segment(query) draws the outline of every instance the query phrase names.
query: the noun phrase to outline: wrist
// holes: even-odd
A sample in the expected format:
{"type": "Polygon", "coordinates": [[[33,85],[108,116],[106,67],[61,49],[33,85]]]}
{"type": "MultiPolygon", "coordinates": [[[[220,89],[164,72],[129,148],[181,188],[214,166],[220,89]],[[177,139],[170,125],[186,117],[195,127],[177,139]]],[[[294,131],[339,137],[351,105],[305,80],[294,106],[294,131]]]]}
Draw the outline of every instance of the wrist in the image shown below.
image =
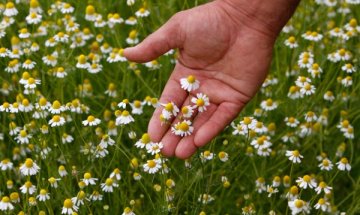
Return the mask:
{"type": "Polygon", "coordinates": [[[277,36],[283,27],[292,16],[300,0],[257,0],[216,0],[215,2],[218,6],[222,7],[229,16],[234,20],[243,26],[246,26],[269,36],[275,40],[277,36]]]}

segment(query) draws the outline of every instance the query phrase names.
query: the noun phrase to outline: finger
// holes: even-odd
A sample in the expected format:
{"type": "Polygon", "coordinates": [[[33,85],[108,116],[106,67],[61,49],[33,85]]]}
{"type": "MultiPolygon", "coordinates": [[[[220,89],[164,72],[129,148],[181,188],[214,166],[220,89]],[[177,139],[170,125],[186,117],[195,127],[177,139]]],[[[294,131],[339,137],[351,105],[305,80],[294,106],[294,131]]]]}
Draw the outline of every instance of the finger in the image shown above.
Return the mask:
{"type": "Polygon", "coordinates": [[[201,147],[205,145],[209,142],[217,135],[229,124],[233,121],[238,114],[240,112],[244,105],[241,105],[233,103],[227,102],[223,102],[225,103],[221,103],[211,117],[208,118],[198,130],[195,134],[194,141],[194,143],[197,147],[201,147]]]}
{"type": "Polygon", "coordinates": [[[205,112],[198,113],[193,123],[194,128],[194,132],[192,135],[185,137],[178,142],[175,152],[176,157],[180,158],[181,159],[186,159],[190,157],[191,155],[195,153],[198,147],[195,144],[194,139],[196,136],[197,131],[198,132],[199,128],[201,128],[203,124],[207,122],[210,117],[214,114],[217,109],[217,105],[213,104],[210,104],[205,112]]]}
{"type": "Polygon", "coordinates": [[[171,49],[177,48],[181,48],[182,44],[181,31],[179,19],[175,16],[174,16],[169,20],[161,27],[156,31],[150,35],[138,45],[134,47],[126,48],[124,51],[124,55],[128,60],[137,62],[142,63],[147,62],[153,60],[162,55],[171,49]]]}

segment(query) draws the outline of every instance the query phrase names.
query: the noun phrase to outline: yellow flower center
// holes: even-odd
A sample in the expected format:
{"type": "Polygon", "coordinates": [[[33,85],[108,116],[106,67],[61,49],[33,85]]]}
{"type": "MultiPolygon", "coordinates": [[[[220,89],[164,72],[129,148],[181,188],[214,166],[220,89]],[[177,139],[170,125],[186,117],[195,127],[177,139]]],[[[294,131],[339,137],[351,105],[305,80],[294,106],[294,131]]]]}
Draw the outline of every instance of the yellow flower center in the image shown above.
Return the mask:
{"type": "Polygon", "coordinates": [[[141,139],[142,143],[146,144],[150,142],[150,137],[148,133],[145,133],[143,134],[141,139]]]}
{"type": "Polygon", "coordinates": [[[9,203],[10,202],[10,198],[8,196],[4,196],[4,198],[3,196],[1,201],[4,203],[9,203]]]}
{"type": "Polygon", "coordinates": [[[95,121],[95,117],[91,115],[87,117],[87,121],[90,122],[91,122],[95,121]]]}
{"type": "Polygon", "coordinates": [[[61,107],[61,103],[57,100],[53,102],[52,107],[54,109],[59,109],[61,107]]]}
{"type": "Polygon", "coordinates": [[[137,100],[135,102],[134,100],[134,105],[136,108],[140,108],[141,106],[141,102],[137,100]]]}
{"type": "Polygon", "coordinates": [[[294,44],[295,42],[296,41],[294,36],[290,36],[288,39],[288,42],[294,44]]]}
{"type": "Polygon", "coordinates": [[[302,208],[304,206],[304,202],[301,200],[297,200],[299,199],[295,200],[295,204],[294,202],[295,207],[300,208],[302,208]]]}
{"type": "Polygon", "coordinates": [[[185,122],[181,122],[178,127],[178,129],[180,129],[182,131],[188,131],[189,129],[189,125],[185,122]]]}
{"type": "Polygon", "coordinates": [[[122,117],[123,115],[125,117],[130,115],[131,114],[127,111],[125,109],[122,113],[122,117]]]}
{"type": "Polygon", "coordinates": [[[192,84],[193,83],[196,81],[195,77],[193,75],[189,75],[187,78],[187,81],[192,84]]]}
{"type": "Polygon", "coordinates": [[[305,175],[303,178],[304,181],[308,183],[311,181],[311,177],[309,175],[305,175]]]}
{"type": "Polygon", "coordinates": [[[66,199],[64,202],[64,207],[67,208],[72,208],[73,206],[73,201],[72,203],[71,199],[66,199]]]}
{"type": "Polygon", "coordinates": [[[87,173],[84,174],[84,179],[90,179],[91,178],[91,174],[87,172],[87,173]]]}
{"type": "Polygon", "coordinates": [[[169,111],[169,112],[173,111],[173,107],[174,108],[172,103],[169,103],[165,105],[165,110],[169,111]]]}
{"type": "Polygon", "coordinates": [[[25,184],[26,189],[27,188],[30,188],[32,185],[33,184],[29,181],[28,180],[25,184]]]}
{"type": "Polygon", "coordinates": [[[154,168],[156,166],[156,162],[153,160],[149,160],[148,162],[147,160],[147,164],[150,168],[154,168]]]}
{"type": "Polygon", "coordinates": [[[27,132],[25,130],[21,130],[20,132],[20,136],[24,138],[25,137],[27,136],[27,132]]]}
{"type": "Polygon", "coordinates": [[[204,106],[205,102],[202,98],[200,98],[196,100],[196,105],[200,107],[203,106],[204,106]]]}
{"type": "Polygon", "coordinates": [[[32,168],[33,166],[33,160],[29,158],[27,160],[26,158],[25,165],[27,168],[32,168]]]}
{"type": "Polygon", "coordinates": [[[109,178],[107,178],[105,182],[106,185],[108,186],[112,186],[113,184],[113,179],[109,178]]]}
{"type": "Polygon", "coordinates": [[[132,30],[129,34],[129,38],[134,39],[137,37],[137,31],[136,30],[132,30]]]}
{"type": "Polygon", "coordinates": [[[292,153],[293,156],[295,157],[299,157],[300,154],[298,150],[294,150],[292,153]]]}
{"type": "Polygon", "coordinates": [[[344,157],[345,158],[341,158],[340,162],[344,164],[348,164],[348,159],[344,157]]]}
{"type": "Polygon", "coordinates": [[[86,56],[84,55],[80,55],[78,58],[78,62],[81,64],[85,64],[86,62],[86,56]]]}
{"type": "Polygon", "coordinates": [[[90,5],[89,4],[86,8],[86,14],[89,15],[93,15],[95,13],[95,9],[94,6],[90,5]]]}
{"type": "Polygon", "coordinates": [[[44,189],[41,189],[40,192],[41,195],[46,195],[47,193],[48,192],[44,189]]]}

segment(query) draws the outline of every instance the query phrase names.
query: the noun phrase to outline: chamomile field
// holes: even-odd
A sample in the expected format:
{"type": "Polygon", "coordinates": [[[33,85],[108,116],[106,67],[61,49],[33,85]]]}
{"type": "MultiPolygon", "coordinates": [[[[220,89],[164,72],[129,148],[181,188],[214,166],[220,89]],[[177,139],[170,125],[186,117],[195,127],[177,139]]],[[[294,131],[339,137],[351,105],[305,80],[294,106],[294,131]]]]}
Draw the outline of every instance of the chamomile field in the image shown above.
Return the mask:
{"type": "MultiPolygon", "coordinates": [[[[173,50],[153,61],[142,64],[130,62],[123,56],[123,49],[137,44],[163,24],[175,13],[207,2],[194,0],[143,1],[139,0],[67,1],[20,0],[14,1],[0,1],[0,214],[121,214],[125,215],[190,214],[360,214],[360,145],[358,133],[360,126],[360,84],[359,80],[360,34],[360,0],[303,0],[292,18],[283,29],[276,42],[269,74],[258,93],[231,124],[217,137],[187,160],[165,157],[161,154],[162,142],[152,142],[147,132],[147,127],[155,107],[162,108],[162,121],[176,117],[181,121],[171,128],[174,134],[182,136],[192,135],[193,129],[190,118],[193,111],[204,112],[211,98],[204,93],[192,98],[190,106],[178,107],[172,103],[161,104],[158,99],[177,60],[178,50],[173,50]]],[[[184,89],[191,91],[201,85],[194,75],[179,80],[184,89]]]]}

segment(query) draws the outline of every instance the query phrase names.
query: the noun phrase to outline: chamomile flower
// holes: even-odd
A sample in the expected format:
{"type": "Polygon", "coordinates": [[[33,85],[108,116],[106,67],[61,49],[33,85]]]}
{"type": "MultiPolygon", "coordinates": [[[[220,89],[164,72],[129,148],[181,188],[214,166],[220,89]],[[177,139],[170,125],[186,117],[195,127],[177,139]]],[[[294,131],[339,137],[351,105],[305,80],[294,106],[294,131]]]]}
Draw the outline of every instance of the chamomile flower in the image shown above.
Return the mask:
{"type": "Polygon", "coordinates": [[[229,160],[229,156],[228,153],[227,153],[223,151],[222,151],[218,153],[218,158],[219,156],[220,161],[225,162],[229,160]]]}
{"type": "Polygon", "coordinates": [[[118,115],[116,119],[116,123],[117,127],[119,125],[125,125],[135,121],[134,119],[127,110],[125,110],[121,112],[122,113],[118,115]]]}
{"type": "Polygon", "coordinates": [[[7,2],[5,10],[3,13],[4,16],[10,17],[14,16],[18,14],[18,11],[15,6],[13,2],[7,2]]]}
{"type": "Polygon", "coordinates": [[[101,183],[101,187],[104,192],[113,192],[113,189],[119,186],[112,178],[107,178],[105,182],[103,183],[101,183]]]}
{"type": "Polygon", "coordinates": [[[344,171],[350,171],[351,169],[351,165],[349,163],[348,159],[346,157],[342,157],[339,162],[336,163],[339,170],[344,171]]]}
{"type": "Polygon", "coordinates": [[[86,120],[82,121],[82,124],[85,126],[96,126],[100,124],[101,122],[101,120],[91,115],[89,115],[86,120]]]}
{"type": "Polygon", "coordinates": [[[70,143],[74,141],[74,140],[73,136],[70,135],[66,133],[63,133],[63,134],[61,139],[63,144],[68,143],[70,143]]]}
{"type": "Polygon", "coordinates": [[[128,38],[127,37],[126,42],[130,45],[134,45],[138,43],[139,43],[138,34],[139,33],[135,30],[131,30],[133,31],[130,31],[128,38]]]}
{"type": "Polygon", "coordinates": [[[20,167],[20,171],[22,175],[26,176],[31,175],[35,175],[39,172],[40,168],[31,158],[27,158],[25,162],[20,167]]]}
{"type": "Polygon", "coordinates": [[[14,209],[14,207],[11,203],[10,198],[7,196],[3,196],[0,202],[0,210],[3,211],[10,211],[14,209]]]}
{"type": "Polygon", "coordinates": [[[261,136],[257,138],[252,140],[250,144],[253,146],[255,147],[253,148],[259,149],[268,148],[273,144],[270,141],[270,137],[268,136],[262,135],[264,136],[261,136]]]}
{"type": "Polygon", "coordinates": [[[160,170],[161,168],[161,161],[157,159],[151,159],[153,160],[148,160],[144,165],[143,163],[143,167],[144,171],[150,174],[154,174],[160,170]]]}
{"type": "Polygon", "coordinates": [[[26,181],[23,186],[20,187],[21,193],[25,194],[29,194],[31,195],[35,193],[36,192],[36,188],[30,181],[26,181]]]}
{"type": "Polygon", "coordinates": [[[319,210],[319,209],[324,212],[328,212],[331,208],[329,201],[328,203],[326,199],[322,198],[320,198],[316,204],[315,203],[314,208],[319,210]]]}
{"type": "Polygon", "coordinates": [[[298,43],[297,43],[295,38],[294,36],[290,36],[287,40],[285,40],[284,44],[290,48],[293,49],[297,47],[298,47],[298,43]]]}
{"type": "Polygon", "coordinates": [[[214,157],[214,153],[213,153],[208,150],[205,151],[201,153],[200,154],[200,158],[202,162],[205,162],[213,159],[214,157]]]}
{"type": "Polygon", "coordinates": [[[292,127],[294,128],[298,126],[300,122],[294,117],[286,117],[285,120],[284,120],[287,126],[292,127]]]}
{"type": "Polygon", "coordinates": [[[303,87],[300,88],[300,92],[302,95],[306,95],[308,96],[314,94],[316,89],[314,85],[312,85],[309,83],[305,82],[303,86],[303,87]]]}
{"type": "Polygon", "coordinates": [[[167,120],[169,120],[174,116],[176,117],[179,111],[179,108],[172,102],[170,102],[166,104],[162,104],[162,105],[164,108],[162,111],[162,117],[167,120]]]}
{"type": "Polygon", "coordinates": [[[47,191],[46,189],[41,189],[40,192],[36,197],[36,199],[37,199],[42,202],[44,202],[50,199],[50,195],[47,191]]]}
{"type": "MultiPolygon", "coordinates": [[[[121,215],[136,215],[131,208],[127,207],[126,207],[121,215]]],[[[134,1],[136,0],[132,0],[130,1],[134,1]]],[[[129,2],[129,0],[126,1],[129,2]]]]}
{"type": "Polygon", "coordinates": [[[80,180],[82,181],[87,185],[85,186],[92,185],[96,185],[96,181],[99,179],[95,178],[92,178],[92,177],[91,173],[87,172],[84,174],[84,178],[80,180]]]}
{"type": "Polygon", "coordinates": [[[80,207],[78,206],[84,205],[84,200],[88,200],[86,198],[86,193],[82,190],[80,190],[77,195],[76,197],[71,198],[71,200],[75,206],[80,207]]]}
{"type": "Polygon", "coordinates": [[[3,171],[9,170],[13,169],[13,163],[9,160],[11,159],[5,159],[1,161],[0,164],[0,169],[3,171]]]}
{"type": "Polygon", "coordinates": [[[130,26],[135,25],[137,24],[137,20],[136,17],[132,16],[129,17],[129,18],[125,20],[125,24],[128,25],[132,25],[130,26]]]}
{"type": "Polygon", "coordinates": [[[315,31],[307,31],[306,33],[302,34],[302,36],[304,39],[316,42],[320,41],[323,37],[323,35],[315,31]]]}
{"type": "Polygon", "coordinates": [[[194,77],[196,76],[190,75],[186,78],[182,78],[180,79],[181,87],[182,88],[187,91],[190,92],[195,90],[199,88],[200,84],[200,82],[194,77]]]}
{"type": "Polygon", "coordinates": [[[323,191],[326,194],[330,194],[332,189],[333,188],[329,186],[323,181],[321,181],[315,189],[316,193],[319,194],[323,191]]]}
{"type": "Polygon", "coordinates": [[[192,106],[188,105],[187,106],[183,106],[181,109],[182,117],[185,118],[191,118],[191,116],[192,116],[194,112],[194,108],[192,106]]]}
{"type": "Polygon", "coordinates": [[[311,188],[315,188],[317,185],[316,180],[310,176],[308,175],[304,175],[303,177],[299,177],[296,181],[297,182],[299,187],[304,189],[311,188]]]}
{"type": "Polygon", "coordinates": [[[145,8],[144,7],[140,8],[137,12],[136,10],[135,14],[138,18],[139,17],[146,17],[150,15],[150,12],[145,8]]]}
{"type": "Polygon", "coordinates": [[[62,214],[72,215],[75,214],[73,213],[78,211],[78,207],[74,204],[73,203],[71,199],[65,199],[63,205],[61,213],[62,214]]]}
{"type": "Polygon", "coordinates": [[[60,165],[58,169],[58,174],[59,172],[60,177],[64,177],[68,175],[68,172],[67,172],[65,167],[62,165],[60,165]]]}
{"type": "Polygon", "coordinates": [[[324,100],[331,102],[335,100],[335,97],[332,91],[327,91],[324,95],[324,97],[323,95],[324,100]]]}
{"type": "Polygon", "coordinates": [[[75,12],[74,11],[74,7],[70,6],[72,5],[68,3],[63,3],[60,10],[62,12],[60,13],[66,14],[75,12]]]}
{"type": "Polygon", "coordinates": [[[182,137],[191,135],[193,133],[194,129],[194,127],[190,125],[193,123],[189,120],[184,120],[184,121],[176,123],[171,129],[171,130],[174,134],[182,137]]]}
{"type": "Polygon", "coordinates": [[[65,122],[65,118],[59,115],[54,115],[51,120],[50,119],[48,124],[52,127],[55,127],[64,125],[66,121],[65,122]]]}
{"type": "Polygon", "coordinates": [[[301,160],[303,157],[299,152],[298,150],[291,151],[287,150],[286,153],[286,157],[287,155],[288,159],[294,163],[301,163],[301,160]]]}
{"type": "Polygon", "coordinates": [[[25,130],[21,130],[18,135],[19,136],[15,137],[15,140],[20,144],[28,144],[30,140],[32,137],[32,135],[31,134],[27,134],[29,133],[25,130]]]}
{"type": "Polygon", "coordinates": [[[200,113],[205,111],[207,110],[207,106],[211,105],[210,104],[209,97],[206,95],[202,93],[197,93],[196,97],[193,97],[191,100],[192,103],[194,103],[194,105],[198,110],[200,113]]]}
{"type": "Polygon", "coordinates": [[[144,133],[141,138],[141,139],[136,142],[135,145],[138,148],[145,148],[147,144],[151,144],[152,143],[150,139],[150,137],[148,133],[144,133]]]}
{"type": "Polygon", "coordinates": [[[268,99],[267,99],[261,102],[260,105],[262,109],[266,111],[270,111],[274,110],[278,107],[278,103],[275,101],[274,101],[270,98],[268,99]]]}
{"type": "Polygon", "coordinates": [[[60,114],[60,113],[65,111],[66,109],[66,107],[62,105],[61,104],[58,100],[55,100],[52,105],[53,106],[49,107],[49,112],[52,114],[60,114]]]}
{"type": "Polygon", "coordinates": [[[109,178],[112,178],[117,180],[118,181],[122,180],[121,179],[121,173],[120,169],[117,168],[116,167],[110,175],[109,178]]]}
{"type": "Polygon", "coordinates": [[[324,158],[318,166],[318,168],[319,166],[321,170],[324,170],[329,171],[333,169],[333,165],[331,161],[327,158],[324,158]]]}
{"type": "Polygon", "coordinates": [[[136,100],[131,103],[130,104],[130,105],[132,109],[132,114],[134,114],[141,115],[143,112],[143,103],[141,101],[137,100],[136,100]]]}
{"type": "Polygon", "coordinates": [[[51,187],[56,188],[58,187],[58,181],[62,180],[59,178],[50,177],[48,180],[49,183],[51,187]]]}
{"type": "Polygon", "coordinates": [[[300,199],[295,199],[288,202],[288,205],[292,212],[292,215],[301,214],[309,214],[310,212],[310,208],[309,203],[304,201],[300,199]]]}
{"type": "Polygon", "coordinates": [[[161,149],[165,146],[161,143],[163,142],[159,142],[157,143],[152,142],[148,144],[146,144],[146,150],[148,154],[154,155],[160,153],[161,149]]]}

